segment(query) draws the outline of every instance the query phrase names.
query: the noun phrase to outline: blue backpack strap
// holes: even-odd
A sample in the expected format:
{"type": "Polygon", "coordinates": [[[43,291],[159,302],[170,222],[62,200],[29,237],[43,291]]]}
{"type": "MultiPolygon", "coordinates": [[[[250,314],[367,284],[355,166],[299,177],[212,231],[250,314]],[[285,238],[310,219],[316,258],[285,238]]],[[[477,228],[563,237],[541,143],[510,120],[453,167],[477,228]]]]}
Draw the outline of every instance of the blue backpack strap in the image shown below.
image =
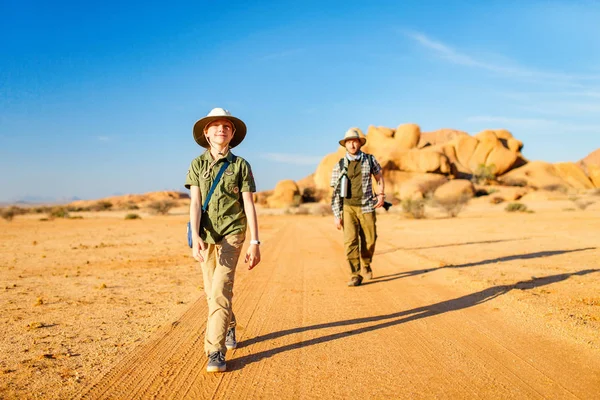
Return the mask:
{"type": "Polygon", "coordinates": [[[207,211],[208,205],[211,197],[221,177],[225,170],[229,165],[229,161],[225,160],[223,164],[213,182],[206,197],[205,201],[202,207],[202,211],[205,212],[207,211]]]}

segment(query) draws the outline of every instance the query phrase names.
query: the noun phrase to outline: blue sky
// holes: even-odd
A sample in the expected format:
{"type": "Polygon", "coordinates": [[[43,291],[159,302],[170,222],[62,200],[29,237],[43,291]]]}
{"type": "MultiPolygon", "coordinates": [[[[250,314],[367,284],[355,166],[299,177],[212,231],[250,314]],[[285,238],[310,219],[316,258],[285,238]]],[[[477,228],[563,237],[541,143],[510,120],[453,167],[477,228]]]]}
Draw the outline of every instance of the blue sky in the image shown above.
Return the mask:
{"type": "Polygon", "coordinates": [[[276,1],[112,2],[0,0],[0,202],[25,198],[58,199],[76,196],[87,200],[122,193],[140,193],[167,189],[182,190],[189,162],[202,151],[192,139],[192,124],[214,107],[224,107],[246,122],[249,134],[235,152],[251,162],[259,190],[271,190],[279,179],[300,179],[313,172],[323,156],[337,149],[337,141],[349,127],[376,125],[395,127],[403,123],[418,123],[423,131],[453,127],[473,134],[487,128],[506,128],[525,144],[523,153],[529,160],[577,161],[600,146],[600,6],[596,1],[318,1],[276,1]]]}

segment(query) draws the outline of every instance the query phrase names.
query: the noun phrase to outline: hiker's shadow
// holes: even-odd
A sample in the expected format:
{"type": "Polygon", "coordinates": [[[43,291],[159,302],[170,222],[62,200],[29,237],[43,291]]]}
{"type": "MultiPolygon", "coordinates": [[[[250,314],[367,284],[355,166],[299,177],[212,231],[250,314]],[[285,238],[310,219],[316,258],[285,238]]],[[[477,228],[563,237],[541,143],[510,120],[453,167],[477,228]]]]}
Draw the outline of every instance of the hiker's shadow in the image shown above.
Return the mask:
{"type": "Polygon", "coordinates": [[[247,365],[284,352],[336,340],[346,337],[365,333],[436,315],[467,308],[489,301],[514,289],[527,290],[565,280],[574,275],[582,276],[591,273],[600,271],[599,269],[590,269],[572,273],[568,273],[536,278],[526,281],[521,281],[511,285],[500,285],[454,299],[391,314],[360,318],[313,325],[305,327],[294,328],[271,333],[240,342],[240,346],[249,347],[261,342],[272,340],[288,335],[328,328],[350,326],[349,330],[330,334],[270,349],[233,359],[228,362],[228,370],[235,370],[240,369],[247,365]],[[367,323],[376,323],[372,325],[359,327],[352,326],[367,323]]]}
{"type": "Polygon", "coordinates": [[[461,264],[453,264],[432,268],[409,271],[405,271],[393,274],[384,275],[379,277],[374,277],[372,280],[362,283],[363,286],[373,284],[391,281],[407,277],[431,272],[442,269],[446,269],[465,268],[510,261],[521,259],[530,259],[547,257],[569,253],[596,249],[596,247],[586,247],[588,248],[583,248],[567,250],[558,250],[544,251],[507,256],[483,260],[477,262],[461,264]]]}
{"type": "Polygon", "coordinates": [[[416,247],[396,247],[378,251],[376,251],[375,255],[380,255],[395,252],[401,250],[419,250],[440,248],[447,247],[464,246],[468,245],[481,244],[487,244],[505,242],[527,240],[531,238],[516,238],[514,239],[505,239],[493,240],[479,241],[463,242],[446,244],[430,246],[416,247]]]}

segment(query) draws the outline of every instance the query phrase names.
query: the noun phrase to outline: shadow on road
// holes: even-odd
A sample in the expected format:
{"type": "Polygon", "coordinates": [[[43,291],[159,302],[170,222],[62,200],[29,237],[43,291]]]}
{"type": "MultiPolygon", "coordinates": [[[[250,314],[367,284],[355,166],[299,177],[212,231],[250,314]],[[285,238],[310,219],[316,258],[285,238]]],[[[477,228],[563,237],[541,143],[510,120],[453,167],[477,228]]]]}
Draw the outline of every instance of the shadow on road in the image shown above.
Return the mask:
{"type": "Polygon", "coordinates": [[[364,327],[357,327],[352,329],[270,349],[238,358],[228,361],[228,370],[237,370],[247,365],[284,352],[331,341],[353,335],[361,334],[444,313],[468,308],[491,300],[512,290],[527,290],[551,284],[565,280],[574,275],[581,276],[600,271],[599,269],[589,269],[572,273],[558,274],[519,282],[509,285],[499,285],[457,298],[425,306],[390,314],[319,324],[274,332],[247,340],[239,343],[245,347],[261,342],[271,340],[288,335],[328,328],[349,326],[373,322],[377,324],[364,327]]]}
{"type": "Polygon", "coordinates": [[[378,251],[376,251],[375,255],[379,255],[384,254],[395,252],[401,250],[420,250],[438,248],[449,247],[470,245],[479,244],[486,244],[517,241],[527,240],[531,238],[516,238],[514,239],[502,239],[496,240],[478,241],[455,243],[447,244],[432,246],[416,247],[408,248],[403,247],[399,247],[378,251]]]}
{"type": "Polygon", "coordinates": [[[376,277],[369,281],[361,283],[363,286],[373,284],[390,281],[411,276],[413,276],[431,272],[442,269],[455,268],[464,268],[477,266],[522,259],[530,259],[546,257],[581,251],[593,250],[597,247],[588,247],[586,248],[568,250],[559,250],[545,251],[508,256],[484,260],[476,262],[463,264],[451,264],[439,267],[423,269],[419,270],[407,271],[376,277]]]}

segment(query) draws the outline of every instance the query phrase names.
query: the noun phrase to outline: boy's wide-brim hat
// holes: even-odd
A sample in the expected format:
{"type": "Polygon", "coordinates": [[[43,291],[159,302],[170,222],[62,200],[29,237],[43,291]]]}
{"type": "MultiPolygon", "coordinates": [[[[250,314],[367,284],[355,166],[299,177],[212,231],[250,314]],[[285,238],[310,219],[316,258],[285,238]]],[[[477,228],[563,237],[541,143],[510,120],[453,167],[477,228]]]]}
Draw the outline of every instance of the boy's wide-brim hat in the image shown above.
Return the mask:
{"type": "Polygon", "coordinates": [[[358,130],[353,128],[350,128],[345,134],[343,139],[339,141],[340,146],[345,146],[345,142],[350,139],[358,139],[360,142],[361,146],[364,146],[366,142],[366,138],[360,134],[358,130]]]}
{"type": "Polygon", "coordinates": [[[234,125],[234,132],[233,137],[229,144],[230,149],[239,145],[244,140],[247,130],[245,123],[241,120],[231,115],[229,111],[222,108],[213,108],[208,114],[208,115],[199,120],[194,124],[193,131],[193,135],[196,142],[201,146],[205,148],[210,148],[210,144],[208,142],[204,133],[204,130],[207,125],[216,120],[223,119],[229,120],[234,125]]]}

